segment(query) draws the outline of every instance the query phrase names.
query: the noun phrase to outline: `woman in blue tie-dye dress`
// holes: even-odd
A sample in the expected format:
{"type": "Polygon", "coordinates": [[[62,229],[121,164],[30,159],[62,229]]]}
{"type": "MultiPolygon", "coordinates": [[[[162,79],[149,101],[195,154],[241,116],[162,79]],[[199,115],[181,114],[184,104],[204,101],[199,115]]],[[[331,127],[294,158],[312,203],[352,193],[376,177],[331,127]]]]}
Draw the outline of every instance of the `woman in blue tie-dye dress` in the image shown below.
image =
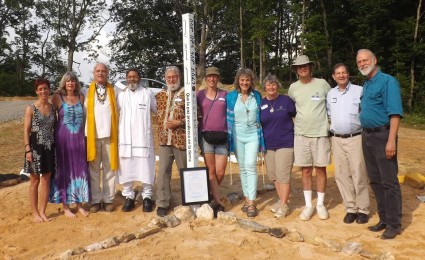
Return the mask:
{"type": "Polygon", "coordinates": [[[63,204],[65,215],[68,217],[76,217],[69,207],[70,204],[77,204],[77,211],[84,216],[88,216],[90,214],[83,208],[82,203],[87,203],[90,199],[89,171],[86,157],[85,130],[85,121],[83,105],[84,101],[84,97],[80,92],[80,84],[75,74],[71,72],[67,72],[62,78],[57,93],[53,96],[52,101],[58,112],[58,119],[55,130],[56,153],[57,163],[56,175],[52,185],[50,197],[50,202],[63,204]]]}

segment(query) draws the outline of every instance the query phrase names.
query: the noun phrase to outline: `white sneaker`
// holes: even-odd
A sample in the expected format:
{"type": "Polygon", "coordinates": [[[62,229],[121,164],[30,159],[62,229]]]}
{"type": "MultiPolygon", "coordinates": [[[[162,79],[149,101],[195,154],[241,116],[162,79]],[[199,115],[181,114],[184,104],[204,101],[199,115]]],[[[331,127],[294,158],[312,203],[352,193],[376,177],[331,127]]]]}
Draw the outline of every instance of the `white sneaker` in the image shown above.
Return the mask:
{"type": "Polygon", "coordinates": [[[279,207],[275,213],[274,217],[279,218],[287,216],[289,213],[289,206],[286,204],[280,204],[279,202],[279,207]]]}
{"type": "Polygon", "coordinates": [[[325,220],[329,218],[329,214],[325,206],[323,205],[317,205],[316,209],[318,218],[322,220],[325,220]]]}
{"type": "Polygon", "coordinates": [[[276,213],[280,206],[280,200],[276,200],[278,201],[276,203],[272,205],[271,210],[271,212],[276,213]]]}
{"type": "Polygon", "coordinates": [[[306,205],[300,215],[300,219],[304,221],[306,221],[310,220],[311,216],[312,216],[314,211],[314,207],[307,207],[306,205]]]}

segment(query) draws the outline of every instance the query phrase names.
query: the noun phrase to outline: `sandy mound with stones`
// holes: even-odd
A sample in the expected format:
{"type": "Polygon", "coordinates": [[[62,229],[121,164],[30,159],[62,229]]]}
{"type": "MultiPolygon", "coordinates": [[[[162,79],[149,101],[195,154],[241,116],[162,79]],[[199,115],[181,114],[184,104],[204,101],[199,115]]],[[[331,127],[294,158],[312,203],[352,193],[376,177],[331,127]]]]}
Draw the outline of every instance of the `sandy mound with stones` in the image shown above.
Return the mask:
{"type": "MultiPolygon", "coordinates": [[[[276,198],[274,191],[264,191],[260,166],[259,191],[257,202],[260,213],[252,222],[246,222],[246,215],[241,212],[242,201],[226,202],[226,214],[220,214],[216,220],[185,219],[181,214],[177,225],[168,226],[156,218],[155,212],[143,214],[140,202],[134,211],[125,214],[119,210],[124,203],[124,198],[118,194],[114,202],[117,209],[114,213],[99,212],[86,218],[79,215],[74,220],[63,216],[62,205],[48,204],[47,215],[54,218],[53,222],[37,224],[33,224],[27,196],[29,182],[0,189],[0,259],[51,259],[58,258],[68,250],[77,250],[72,258],[79,259],[141,259],[289,259],[340,259],[348,257],[346,248],[349,244],[354,252],[350,259],[360,259],[378,257],[382,259],[422,259],[425,254],[425,225],[425,204],[419,201],[416,196],[425,195],[425,191],[402,184],[403,204],[402,234],[392,241],[382,241],[378,234],[367,231],[367,225],[352,224],[348,225],[342,222],[345,212],[333,175],[332,167],[329,168],[328,187],[325,201],[330,214],[329,220],[319,220],[315,214],[311,220],[306,222],[299,220],[298,216],[304,203],[299,169],[294,167],[290,215],[283,219],[275,219],[270,209],[276,198]],[[286,232],[282,239],[269,234],[270,227],[286,232]],[[103,243],[107,248],[85,253],[87,247],[103,243]],[[254,227],[262,227],[263,233],[253,231],[254,227]]],[[[425,132],[401,128],[399,139],[399,152],[400,174],[415,172],[422,173],[425,166],[425,132]]],[[[230,166],[220,192],[224,197],[229,193],[239,193],[241,189],[236,164],[230,164],[234,184],[230,185],[230,166]]],[[[180,204],[180,182],[175,168],[172,177],[173,201],[176,206],[180,204]]],[[[374,199],[371,192],[372,208],[371,225],[378,221],[374,199]]]]}

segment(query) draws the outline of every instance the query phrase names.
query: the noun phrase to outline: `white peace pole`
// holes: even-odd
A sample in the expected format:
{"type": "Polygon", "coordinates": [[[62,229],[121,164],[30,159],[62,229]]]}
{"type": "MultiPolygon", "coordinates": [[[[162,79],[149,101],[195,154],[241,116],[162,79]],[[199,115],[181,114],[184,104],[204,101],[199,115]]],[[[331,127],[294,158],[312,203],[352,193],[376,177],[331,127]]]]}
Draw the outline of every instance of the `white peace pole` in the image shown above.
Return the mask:
{"type": "Polygon", "coordinates": [[[183,50],[184,70],[185,105],[186,137],[187,168],[198,167],[198,146],[197,111],[197,107],[195,91],[196,77],[195,52],[194,23],[194,15],[189,13],[182,15],[183,50]]]}

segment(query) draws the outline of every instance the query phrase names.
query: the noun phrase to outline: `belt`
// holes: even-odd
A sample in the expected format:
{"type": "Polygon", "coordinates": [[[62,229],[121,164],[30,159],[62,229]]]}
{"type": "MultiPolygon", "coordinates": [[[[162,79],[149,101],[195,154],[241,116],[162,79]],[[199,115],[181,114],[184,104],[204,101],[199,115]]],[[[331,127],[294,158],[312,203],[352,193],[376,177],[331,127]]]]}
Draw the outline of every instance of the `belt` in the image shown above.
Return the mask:
{"type": "Polygon", "coordinates": [[[385,131],[390,129],[390,126],[388,125],[386,126],[384,126],[372,128],[363,128],[364,131],[368,133],[379,132],[385,131]]]}
{"type": "Polygon", "coordinates": [[[332,132],[330,132],[330,135],[336,137],[344,138],[348,138],[356,136],[361,134],[361,130],[360,132],[358,132],[351,134],[336,134],[332,132]]]}

